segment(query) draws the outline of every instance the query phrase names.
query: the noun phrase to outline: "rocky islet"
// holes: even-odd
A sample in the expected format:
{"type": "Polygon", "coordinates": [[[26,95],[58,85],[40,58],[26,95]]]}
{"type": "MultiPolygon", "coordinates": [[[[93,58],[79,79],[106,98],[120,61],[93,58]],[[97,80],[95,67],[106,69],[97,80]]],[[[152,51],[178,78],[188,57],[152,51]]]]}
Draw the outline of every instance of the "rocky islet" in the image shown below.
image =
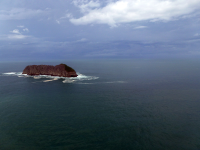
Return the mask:
{"type": "Polygon", "coordinates": [[[77,75],[75,70],[74,69],[70,67],[65,64],[62,64],[54,66],[50,65],[30,65],[25,67],[25,69],[24,69],[22,74],[33,75],[31,76],[38,75],[47,75],[63,77],[75,77],[79,76],[77,75]]]}

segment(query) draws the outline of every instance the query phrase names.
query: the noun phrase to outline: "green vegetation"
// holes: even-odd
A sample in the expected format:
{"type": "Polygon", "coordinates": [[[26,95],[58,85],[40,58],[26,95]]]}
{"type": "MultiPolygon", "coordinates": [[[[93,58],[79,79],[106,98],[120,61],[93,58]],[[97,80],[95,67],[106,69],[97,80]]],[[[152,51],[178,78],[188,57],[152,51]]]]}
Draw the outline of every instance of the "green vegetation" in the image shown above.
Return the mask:
{"type": "Polygon", "coordinates": [[[65,64],[61,64],[59,65],[64,65],[65,66],[65,70],[69,72],[71,72],[76,71],[74,69],[70,67],[65,64]]]}

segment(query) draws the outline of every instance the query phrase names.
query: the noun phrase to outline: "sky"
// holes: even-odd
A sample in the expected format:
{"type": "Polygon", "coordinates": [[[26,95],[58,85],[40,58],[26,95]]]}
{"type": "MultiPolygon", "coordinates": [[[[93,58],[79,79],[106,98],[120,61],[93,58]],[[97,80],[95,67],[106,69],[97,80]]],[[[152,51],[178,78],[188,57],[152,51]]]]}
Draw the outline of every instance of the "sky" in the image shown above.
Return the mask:
{"type": "Polygon", "coordinates": [[[200,57],[200,0],[55,0],[0,0],[0,61],[52,60],[65,59],[91,59],[110,58],[114,59],[149,58],[186,57],[200,57]]]}

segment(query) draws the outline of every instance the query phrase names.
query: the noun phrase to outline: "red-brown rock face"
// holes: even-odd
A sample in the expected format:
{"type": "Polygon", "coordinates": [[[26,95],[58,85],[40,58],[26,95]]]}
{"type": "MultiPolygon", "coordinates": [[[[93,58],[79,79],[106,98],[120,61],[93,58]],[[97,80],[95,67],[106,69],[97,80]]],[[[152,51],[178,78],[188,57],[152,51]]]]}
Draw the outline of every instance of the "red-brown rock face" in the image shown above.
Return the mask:
{"type": "Polygon", "coordinates": [[[49,75],[53,76],[68,77],[76,77],[78,76],[75,71],[75,70],[68,66],[64,64],[60,64],[60,65],[53,66],[47,65],[32,65],[28,66],[24,69],[22,74],[33,75],[49,75]]]}

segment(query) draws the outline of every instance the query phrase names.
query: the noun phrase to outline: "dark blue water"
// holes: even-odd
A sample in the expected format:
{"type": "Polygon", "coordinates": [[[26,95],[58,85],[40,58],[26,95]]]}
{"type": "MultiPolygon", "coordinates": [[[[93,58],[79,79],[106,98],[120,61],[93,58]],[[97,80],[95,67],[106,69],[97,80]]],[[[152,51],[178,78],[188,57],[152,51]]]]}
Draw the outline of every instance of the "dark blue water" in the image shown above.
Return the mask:
{"type": "Polygon", "coordinates": [[[75,61],[49,62],[34,62],[0,63],[0,149],[3,150],[55,150],[74,149],[72,150],[97,149],[114,150],[118,149],[135,150],[180,150],[200,150],[200,60],[79,60],[75,61]],[[45,77],[37,79],[25,76],[21,77],[16,73],[22,72],[26,65],[35,64],[42,64],[55,65],[61,63],[65,63],[73,68],[78,72],[84,76],[81,79],[63,83],[64,79],[53,80],[45,77]],[[14,74],[4,74],[4,73],[16,72],[14,74]],[[43,82],[48,80],[50,82],[43,82]]]}

